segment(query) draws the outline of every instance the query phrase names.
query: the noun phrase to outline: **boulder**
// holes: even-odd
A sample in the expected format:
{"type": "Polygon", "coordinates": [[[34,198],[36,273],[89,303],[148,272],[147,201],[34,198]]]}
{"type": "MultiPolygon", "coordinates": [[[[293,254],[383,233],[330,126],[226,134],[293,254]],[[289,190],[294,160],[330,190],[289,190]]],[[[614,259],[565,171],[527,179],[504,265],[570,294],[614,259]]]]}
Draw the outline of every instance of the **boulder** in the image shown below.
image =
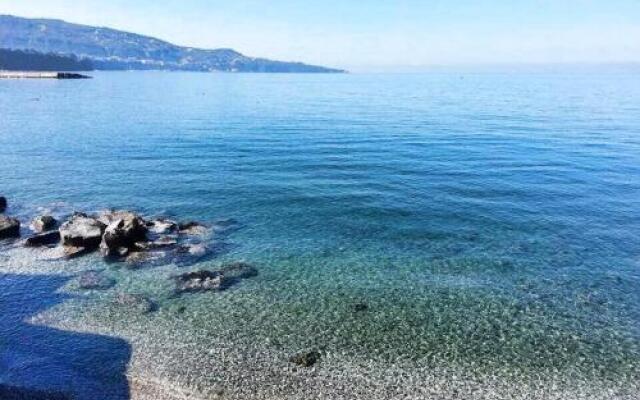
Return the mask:
{"type": "Polygon", "coordinates": [[[17,219],[1,215],[0,214],[0,239],[15,238],[20,236],[20,223],[17,219]]]}
{"type": "Polygon", "coordinates": [[[27,247],[34,247],[55,245],[60,241],[61,237],[59,231],[51,231],[34,235],[26,239],[24,245],[27,247]]]}
{"type": "Polygon", "coordinates": [[[32,221],[31,226],[34,231],[38,233],[49,231],[53,229],[57,226],[57,220],[48,214],[43,216],[38,216],[32,221]]]}
{"type": "Polygon", "coordinates": [[[7,201],[5,197],[4,196],[0,196],[0,213],[5,211],[7,207],[7,201]]]}
{"type": "Polygon", "coordinates": [[[83,289],[98,290],[102,290],[107,289],[111,287],[115,284],[114,280],[108,277],[97,271],[87,271],[82,273],[78,279],[78,286],[83,289]]]}
{"type": "Polygon", "coordinates": [[[105,227],[103,223],[94,218],[89,217],[84,214],[74,214],[71,219],[60,226],[59,230],[63,244],[67,246],[76,247],[83,247],[87,250],[91,250],[95,249],[99,246],[105,227]]]}
{"type": "Polygon", "coordinates": [[[185,273],[175,277],[176,287],[176,293],[191,292],[197,292],[215,290],[224,290],[226,282],[223,274],[218,271],[212,271],[202,270],[193,272],[185,273]]]}
{"type": "Polygon", "coordinates": [[[116,256],[120,257],[128,255],[129,250],[136,249],[136,243],[146,241],[147,227],[145,221],[140,217],[132,213],[122,213],[120,217],[112,221],[105,230],[100,245],[101,254],[108,257],[116,256]]]}
{"type": "Polygon", "coordinates": [[[172,233],[178,230],[178,225],[176,222],[166,219],[158,219],[147,222],[147,226],[152,233],[159,234],[167,234],[172,233]]]}
{"type": "Polygon", "coordinates": [[[309,352],[304,352],[294,355],[289,358],[289,361],[298,365],[305,367],[310,367],[314,365],[314,364],[318,362],[321,356],[319,352],[315,351],[307,351],[309,352]]]}
{"type": "Polygon", "coordinates": [[[140,313],[148,313],[153,311],[157,308],[154,302],[145,296],[140,294],[118,293],[115,298],[114,303],[119,306],[125,307],[129,310],[134,311],[140,313]]]}

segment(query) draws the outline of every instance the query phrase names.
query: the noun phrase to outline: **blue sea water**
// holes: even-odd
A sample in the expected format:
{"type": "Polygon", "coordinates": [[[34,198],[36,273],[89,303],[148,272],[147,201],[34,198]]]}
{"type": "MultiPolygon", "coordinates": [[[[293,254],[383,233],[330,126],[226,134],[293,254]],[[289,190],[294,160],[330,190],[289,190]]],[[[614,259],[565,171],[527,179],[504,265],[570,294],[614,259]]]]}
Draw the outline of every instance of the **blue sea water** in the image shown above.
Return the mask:
{"type": "MultiPolygon", "coordinates": [[[[209,223],[229,218],[239,221],[239,229],[227,236],[221,254],[186,267],[177,265],[131,271],[90,257],[86,268],[104,268],[124,288],[144,292],[159,301],[160,313],[132,323],[145,327],[129,332],[131,320],[112,322],[100,310],[103,293],[87,294],[56,307],[67,322],[75,312],[136,345],[152,327],[181,321],[181,330],[202,340],[222,340],[286,354],[306,348],[321,348],[332,371],[340,369],[330,361],[339,358],[387,366],[402,362],[458,369],[482,376],[552,379],[562,377],[567,386],[593,381],[612,383],[621,399],[639,395],[640,362],[640,79],[634,73],[440,73],[418,74],[277,75],[120,72],[94,74],[94,79],[78,81],[0,81],[0,193],[10,200],[9,212],[26,222],[42,208],[65,212],[112,207],[209,223]],[[165,284],[170,275],[185,268],[199,269],[242,258],[258,266],[260,276],[225,293],[173,298],[165,284]],[[188,308],[184,316],[167,312],[179,306],[188,308]],[[368,304],[365,312],[353,312],[354,304],[368,304]]],[[[14,273],[16,260],[0,258],[0,273],[14,273]]],[[[201,388],[220,384],[188,377],[186,383],[201,388]]],[[[179,380],[180,369],[156,373],[179,380]]],[[[155,360],[132,362],[152,370],[155,360]]],[[[466,386],[452,378],[450,390],[466,386]]],[[[255,382],[253,395],[266,397],[255,382]]],[[[38,274],[41,263],[34,263],[32,274],[38,274]]],[[[64,276],[77,270],[56,269],[64,276]]]]}

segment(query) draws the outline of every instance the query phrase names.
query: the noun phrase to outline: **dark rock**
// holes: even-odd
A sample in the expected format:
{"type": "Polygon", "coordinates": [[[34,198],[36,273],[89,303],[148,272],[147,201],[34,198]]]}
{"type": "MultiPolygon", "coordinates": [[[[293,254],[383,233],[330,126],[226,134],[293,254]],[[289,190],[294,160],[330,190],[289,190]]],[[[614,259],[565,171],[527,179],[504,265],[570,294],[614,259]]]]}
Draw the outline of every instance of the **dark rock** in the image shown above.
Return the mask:
{"type": "Polygon", "coordinates": [[[316,351],[308,351],[310,352],[305,352],[294,355],[289,358],[289,361],[298,365],[305,367],[310,367],[317,363],[322,355],[316,351]]]}
{"type": "Polygon", "coordinates": [[[118,293],[115,298],[114,303],[119,306],[125,307],[133,311],[140,313],[148,313],[154,311],[156,308],[156,306],[152,300],[145,296],[140,294],[118,293]]]}
{"type": "Polygon", "coordinates": [[[368,310],[369,308],[369,306],[365,303],[358,303],[354,305],[354,311],[359,312],[363,312],[368,310]]]}
{"type": "Polygon", "coordinates": [[[127,254],[129,249],[135,249],[137,242],[141,242],[146,240],[147,229],[145,221],[140,217],[132,213],[126,212],[118,212],[110,215],[109,218],[117,215],[118,217],[111,220],[110,224],[105,229],[100,246],[101,253],[105,256],[110,257],[116,256],[121,257],[127,254]]]}
{"type": "Polygon", "coordinates": [[[192,222],[180,223],[178,226],[179,232],[183,234],[195,236],[205,236],[208,232],[208,228],[200,223],[191,221],[192,222]]]}
{"type": "Polygon", "coordinates": [[[173,221],[165,219],[157,219],[159,220],[154,220],[147,222],[147,226],[152,233],[159,234],[167,234],[172,233],[178,230],[178,224],[173,221]]]}
{"type": "Polygon", "coordinates": [[[20,236],[20,223],[17,219],[8,217],[0,214],[0,239],[11,238],[15,238],[20,236]]]}
{"type": "Polygon", "coordinates": [[[115,284],[114,280],[110,278],[105,276],[101,273],[97,271],[86,271],[81,274],[78,280],[78,284],[80,288],[85,289],[89,289],[102,290],[107,289],[111,287],[115,284]]]}
{"type": "Polygon", "coordinates": [[[37,234],[30,237],[25,240],[25,247],[34,247],[55,245],[59,242],[61,237],[59,231],[51,231],[48,232],[37,234]]]}
{"type": "Polygon", "coordinates": [[[5,197],[4,196],[0,196],[0,212],[4,212],[6,210],[7,206],[7,201],[5,197]]]}
{"type": "Polygon", "coordinates": [[[258,270],[251,265],[245,262],[232,262],[234,263],[225,264],[219,271],[224,275],[225,279],[235,280],[239,280],[246,279],[254,277],[258,275],[258,270]]]}
{"type": "Polygon", "coordinates": [[[202,270],[200,271],[185,273],[175,277],[176,287],[176,292],[180,293],[187,292],[195,292],[215,290],[225,290],[225,278],[221,272],[202,270]]]}
{"type": "Polygon", "coordinates": [[[76,247],[84,247],[87,251],[95,249],[99,246],[106,225],[96,219],[89,217],[84,214],[77,213],[72,216],[71,219],[60,226],[59,230],[63,244],[67,246],[76,247]]]}
{"type": "Polygon", "coordinates": [[[47,215],[39,216],[35,218],[32,222],[31,226],[34,231],[40,233],[52,230],[57,226],[57,220],[51,216],[47,215]]]}

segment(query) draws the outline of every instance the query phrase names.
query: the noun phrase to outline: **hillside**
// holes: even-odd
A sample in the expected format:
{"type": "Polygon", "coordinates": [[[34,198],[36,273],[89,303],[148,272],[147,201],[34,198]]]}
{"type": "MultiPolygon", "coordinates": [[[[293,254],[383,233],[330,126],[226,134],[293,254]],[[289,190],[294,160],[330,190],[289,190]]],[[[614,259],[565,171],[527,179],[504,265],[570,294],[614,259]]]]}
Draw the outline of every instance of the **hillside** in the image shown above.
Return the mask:
{"type": "Polygon", "coordinates": [[[216,49],[210,50],[179,46],[154,38],[107,28],[95,27],[68,23],[60,20],[42,19],[29,19],[5,15],[0,15],[0,47],[15,50],[31,50],[43,53],[54,53],[64,55],[70,55],[91,60],[95,68],[105,70],[136,69],[182,70],[191,71],[262,72],[336,73],[344,71],[295,62],[285,62],[249,57],[231,49],[216,49]]]}

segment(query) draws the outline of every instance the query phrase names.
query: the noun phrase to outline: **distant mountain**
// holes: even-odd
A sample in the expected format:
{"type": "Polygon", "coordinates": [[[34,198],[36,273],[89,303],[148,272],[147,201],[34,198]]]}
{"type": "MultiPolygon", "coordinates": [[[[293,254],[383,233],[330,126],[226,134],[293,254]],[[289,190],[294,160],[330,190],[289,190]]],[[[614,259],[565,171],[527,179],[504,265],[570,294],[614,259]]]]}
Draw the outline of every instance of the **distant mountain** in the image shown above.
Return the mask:
{"type": "Polygon", "coordinates": [[[112,29],[73,24],[59,20],[43,19],[29,19],[5,15],[0,15],[0,47],[15,50],[32,50],[43,53],[53,53],[89,59],[96,69],[107,70],[146,70],[150,69],[169,70],[245,72],[288,72],[311,73],[339,73],[345,71],[295,62],[284,62],[246,56],[232,49],[219,49],[209,50],[179,46],[154,38],[112,29]]]}
{"type": "Polygon", "coordinates": [[[93,65],[91,61],[86,59],[79,59],[74,56],[66,56],[55,54],[47,54],[36,52],[32,50],[10,50],[0,48],[0,70],[11,71],[88,71],[93,70],[93,65]]]}

